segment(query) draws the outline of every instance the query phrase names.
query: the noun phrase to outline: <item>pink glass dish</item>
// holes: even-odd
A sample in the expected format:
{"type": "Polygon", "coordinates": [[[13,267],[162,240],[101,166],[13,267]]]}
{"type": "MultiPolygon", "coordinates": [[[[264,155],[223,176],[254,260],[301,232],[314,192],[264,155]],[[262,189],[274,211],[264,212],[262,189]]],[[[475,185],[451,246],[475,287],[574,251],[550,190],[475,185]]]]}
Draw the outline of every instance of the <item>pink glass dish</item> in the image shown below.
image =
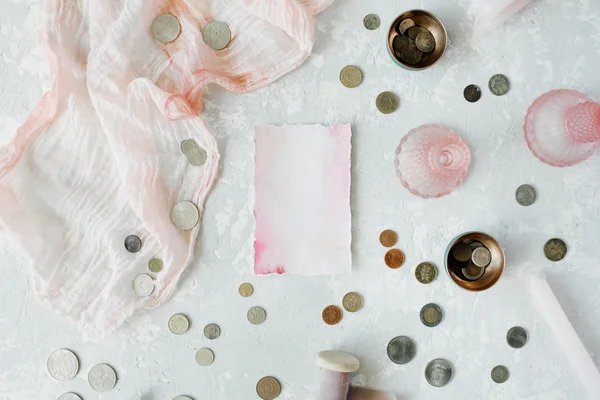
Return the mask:
{"type": "Polygon", "coordinates": [[[425,198],[438,198],[448,194],[460,186],[467,172],[470,161],[470,151],[459,135],[445,126],[433,124],[421,126],[412,130],[402,138],[396,150],[395,161],[396,172],[403,186],[413,194],[425,198]]]}

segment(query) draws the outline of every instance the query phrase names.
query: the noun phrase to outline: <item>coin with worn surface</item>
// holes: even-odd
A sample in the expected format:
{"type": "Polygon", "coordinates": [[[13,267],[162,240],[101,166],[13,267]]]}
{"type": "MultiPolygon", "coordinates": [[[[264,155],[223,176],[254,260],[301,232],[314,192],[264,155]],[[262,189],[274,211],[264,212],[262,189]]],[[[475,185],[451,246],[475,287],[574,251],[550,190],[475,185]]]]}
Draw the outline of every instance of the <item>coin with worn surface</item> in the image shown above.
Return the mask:
{"type": "Polygon", "coordinates": [[[281,386],[278,380],[274,377],[268,376],[269,377],[264,377],[259,380],[256,386],[256,391],[259,397],[264,400],[272,400],[276,398],[280,395],[281,391],[281,386]]]}
{"type": "Polygon", "coordinates": [[[326,324],[331,325],[335,325],[339,323],[341,321],[342,317],[342,310],[338,307],[334,305],[330,305],[325,308],[322,313],[322,318],[326,324]]]}
{"type": "Polygon", "coordinates": [[[363,304],[363,299],[361,295],[355,292],[351,292],[346,294],[343,298],[342,304],[345,310],[349,312],[357,312],[362,308],[363,304]]]}
{"type": "Polygon", "coordinates": [[[227,24],[223,22],[217,21],[212,21],[207,24],[202,31],[202,36],[204,43],[208,45],[212,49],[217,51],[222,50],[227,47],[231,40],[231,32],[227,24]]]}
{"type": "Polygon", "coordinates": [[[415,22],[412,19],[408,18],[403,20],[402,20],[398,26],[398,32],[404,35],[408,29],[415,26],[415,22]]]}
{"type": "Polygon", "coordinates": [[[141,297],[145,297],[149,295],[153,292],[155,287],[153,279],[149,275],[145,274],[138,274],[133,281],[133,289],[136,296],[141,297]]]}
{"type": "Polygon", "coordinates": [[[401,52],[404,48],[410,44],[410,39],[406,36],[402,35],[398,35],[396,36],[395,36],[392,42],[392,46],[395,51],[396,52],[401,53],[401,52]]]}
{"type": "Polygon", "coordinates": [[[186,157],[189,163],[194,166],[201,166],[205,164],[207,160],[207,154],[205,150],[193,139],[186,139],[181,142],[180,148],[182,152],[186,157]]]}
{"type": "Polygon", "coordinates": [[[369,14],[364,17],[363,22],[365,28],[369,30],[373,30],[377,29],[380,25],[380,19],[377,15],[373,14],[369,14]]]}
{"type": "Polygon", "coordinates": [[[530,206],[536,201],[537,195],[534,187],[528,184],[525,184],[518,187],[515,194],[516,200],[520,205],[525,206],[530,206]]]}
{"type": "Polygon", "coordinates": [[[111,390],[115,386],[117,379],[116,374],[113,368],[106,364],[97,364],[91,368],[88,374],[88,381],[90,386],[95,390],[99,392],[106,392],[111,390]]]}
{"type": "Polygon", "coordinates": [[[163,264],[162,260],[156,258],[152,258],[148,263],[148,267],[150,271],[156,273],[160,272],[163,268],[163,264]]]}
{"type": "Polygon", "coordinates": [[[397,233],[391,230],[385,230],[381,232],[379,239],[381,244],[385,247],[391,247],[397,243],[398,238],[397,233]]]}
{"type": "Polygon", "coordinates": [[[353,88],[358,86],[362,82],[363,76],[361,70],[355,66],[351,65],[343,68],[340,73],[340,80],[343,85],[349,88],[353,88]]]}
{"type": "Polygon", "coordinates": [[[453,376],[453,368],[451,363],[443,359],[435,359],[430,362],[426,367],[425,372],[425,378],[429,384],[435,387],[442,387],[448,384],[451,380],[453,376]]]}
{"type": "Polygon", "coordinates": [[[417,35],[415,39],[415,44],[418,49],[423,52],[428,53],[434,50],[435,46],[435,39],[433,35],[428,31],[422,32],[417,35]]]}
{"type": "Polygon", "coordinates": [[[428,284],[432,282],[436,279],[438,272],[437,267],[433,263],[429,262],[422,262],[416,267],[415,274],[416,279],[421,283],[428,284]]]}
{"type": "Polygon", "coordinates": [[[399,100],[397,96],[392,92],[386,91],[378,95],[376,99],[376,106],[378,110],[384,114],[390,114],[397,110],[399,106],[399,100]]]}
{"type": "Polygon", "coordinates": [[[266,319],[266,312],[263,307],[255,306],[249,310],[247,314],[247,318],[249,322],[255,325],[259,325],[263,323],[266,319]]]}
{"type": "Polygon", "coordinates": [[[498,383],[502,383],[506,382],[509,378],[509,373],[508,369],[504,366],[499,365],[495,367],[494,367],[491,372],[491,377],[494,382],[498,383]]]}
{"type": "Polygon", "coordinates": [[[254,290],[253,286],[249,283],[242,283],[239,287],[238,292],[239,290],[239,294],[243,297],[249,297],[253,294],[254,290]]]}
{"type": "Polygon", "coordinates": [[[78,359],[74,353],[67,349],[58,349],[50,354],[47,361],[47,369],[50,375],[54,378],[61,381],[69,380],[75,377],[79,369],[79,363],[78,359]]]}
{"type": "Polygon", "coordinates": [[[416,40],[416,38],[420,33],[429,32],[426,28],[416,25],[417,26],[410,27],[407,31],[406,33],[409,38],[413,40],[416,40]]]}
{"type": "Polygon", "coordinates": [[[486,267],[490,264],[491,260],[491,254],[489,250],[485,247],[479,247],[472,251],[472,255],[471,260],[474,265],[480,267],[486,267]]]}
{"type": "Polygon", "coordinates": [[[461,271],[466,279],[471,280],[473,281],[479,279],[484,275],[485,271],[485,267],[479,267],[471,263],[466,267],[461,269],[461,271]]]}
{"type": "Polygon", "coordinates": [[[202,348],[197,351],[195,355],[195,359],[198,364],[202,366],[207,366],[211,365],[214,361],[214,356],[215,358],[213,351],[207,348],[202,348]]]}
{"type": "Polygon", "coordinates": [[[385,255],[384,260],[387,266],[392,269],[396,269],[400,267],[404,264],[405,258],[404,254],[400,250],[396,249],[390,249],[385,255]]]}
{"type": "Polygon", "coordinates": [[[152,23],[151,28],[152,33],[156,40],[160,42],[165,44],[170,43],[176,40],[179,36],[181,32],[181,26],[179,20],[174,16],[170,14],[162,14],[157,17],[152,23]]]}
{"type": "Polygon", "coordinates": [[[70,392],[66,393],[65,393],[60,396],[59,396],[57,400],[82,400],[80,396],[74,393],[70,392]]]}
{"type": "Polygon", "coordinates": [[[181,201],[174,206],[172,210],[170,215],[173,225],[179,229],[184,230],[190,230],[198,224],[199,218],[199,212],[196,206],[192,203],[188,201],[181,201]]]}
{"type": "Polygon", "coordinates": [[[397,364],[406,364],[414,358],[416,354],[416,346],[415,342],[411,339],[405,336],[398,336],[390,341],[387,347],[387,354],[391,361],[397,364]]]}
{"type": "Polygon", "coordinates": [[[472,251],[470,247],[470,246],[463,242],[459,242],[454,245],[452,249],[452,255],[455,260],[462,263],[467,262],[471,259],[472,255],[472,251]]]}
{"type": "Polygon", "coordinates": [[[142,246],[142,242],[141,242],[140,238],[135,235],[128,235],[124,241],[124,245],[127,251],[134,253],[139,252],[142,246]]]}
{"type": "Polygon", "coordinates": [[[567,253],[567,247],[566,243],[562,240],[557,238],[554,238],[547,241],[544,246],[544,253],[547,259],[551,261],[556,262],[564,259],[567,253]]]}
{"type": "Polygon", "coordinates": [[[415,44],[410,43],[409,45],[405,46],[401,52],[402,58],[405,64],[411,65],[415,65],[421,60],[423,53],[417,48],[415,44]]]}
{"type": "Polygon", "coordinates": [[[477,102],[481,97],[481,91],[479,87],[475,85],[468,85],[464,90],[464,96],[466,100],[472,103],[477,102]]]}
{"type": "Polygon", "coordinates": [[[189,319],[185,315],[181,314],[176,314],[169,318],[168,327],[171,332],[175,334],[182,334],[188,331],[190,324],[189,319]]]}
{"type": "Polygon", "coordinates": [[[215,339],[219,337],[221,333],[220,327],[216,324],[215,323],[211,323],[207,325],[206,325],[204,329],[204,334],[206,338],[211,340],[215,339]]]}
{"type": "Polygon", "coordinates": [[[523,327],[515,326],[508,331],[507,336],[507,341],[510,346],[516,349],[522,348],[526,344],[528,337],[526,330],[523,327]]]}
{"type": "Polygon", "coordinates": [[[510,88],[510,84],[507,77],[501,74],[498,74],[491,77],[489,81],[489,88],[492,93],[497,96],[501,96],[507,94],[510,88]]]}
{"type": "Polygon", "coordinates": [[[440,307],[433,303],[429,303],[422,308],[420,312],[420,317],[421,321],[424,325],[429,327],[433,327],[437,326],[441,322],[443,317],[443,313],[440,307]]]}

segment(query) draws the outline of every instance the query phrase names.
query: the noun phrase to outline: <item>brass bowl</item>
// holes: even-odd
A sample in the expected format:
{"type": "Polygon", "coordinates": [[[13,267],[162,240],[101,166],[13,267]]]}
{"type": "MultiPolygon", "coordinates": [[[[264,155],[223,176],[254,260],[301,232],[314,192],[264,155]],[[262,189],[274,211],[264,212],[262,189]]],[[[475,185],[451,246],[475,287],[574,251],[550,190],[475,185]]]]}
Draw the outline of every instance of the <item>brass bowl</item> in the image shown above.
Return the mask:
{"type": "Polygon", "coordinates": [[[479,232],[469,232],[458,236],[454,239],[450,243],[446,250],[444,261],[446,270],[448,274],[455,283],[464,289],[471,291],[481,291],[491,288],[499,279],[503,272],[505,264],[505,256],[502,248],[496,240],[487,234],[479,232]],[[451,266],[450,254],[456,244],[463,241],[468,244],[474,241],[479,241],[491,252],[491,262],[486,268],[485,272],[480,279],[473,281],[466,280],[457,275],[451,266]]]}
{"type": "Polygon", "coordinates": [[[447,32],[442,22],[433,14],[427,11],[421,10],[410,10],[401,14],[394,20],[389,29],[387,41],[388,52],[396,64],[408,70],[422,70],[430,67],[437,63],[441,58],[445,51],[447,46],[447,32]],[[396,58],[392,44],[394,38],[399,35],[396,29],[400,22],[407,18],[411,18],[416,24],[429,30],[434,37],[436,42],[436,46],[427,59],[416,64],[412,65],[407,64],[396,58]]]}

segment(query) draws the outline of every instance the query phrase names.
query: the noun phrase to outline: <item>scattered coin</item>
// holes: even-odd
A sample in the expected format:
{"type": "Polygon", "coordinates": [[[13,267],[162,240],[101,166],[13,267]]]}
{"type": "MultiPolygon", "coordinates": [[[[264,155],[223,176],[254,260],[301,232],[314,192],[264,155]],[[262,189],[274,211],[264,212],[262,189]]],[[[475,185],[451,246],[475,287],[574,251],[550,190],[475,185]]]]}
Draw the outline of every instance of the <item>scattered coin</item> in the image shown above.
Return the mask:
{"type": "Polygon", "coordinates": [[[381,232],[379,239],[381,244],[385,247],[390,247],[394,246],[397,242],[398,238],[397,233],[391,230],[385,230],[381,232]]]}
{"type": "Polygon", "coordinates": [[[253,286],[249,283],[242,283],[239,287],[239,294],[243,297],[249,297],[253,294],[254,290],[253,286]]]}
{"type": "Polygon", "coordinates": [[[441,322],[443,317],[443,313],[440,307],[433,303],[431,303],[426,305],[421,309],[420,313],[420,317],[421,321],[424,325],[429,327],[433,327],[437,326],[441,322]]]}
{"type": "Polygon", "coordinates": [[[57,400],[82,400],[80,396],[74,393],[70,392],[66,393],[65,393],[60,396],[59,396],[57,400]]]}
{"type": "Polygon", "coordinates": [[[428,284],[432,282],[436,279],[438,272],[437,267],[433,263],[427,262],[422,262],[416,267],[415,274],[416,279],[421,283],[428,284]]]}
{"type": "Polygon", "coordinates": [[[217,21],[212,21],[207,24],[202,31],[202,36],[204,43],[214,50],[218,51],[222,50],[227,47],[231,40],[231,32],[227,24],[223,22],[217,21]]]}
{"type": "Polygon", "coordinates": [[[466,279],[474,281],[479,279],[484,275],[485,271],[485,268],[476,266],[475,265],[471,263],[466,267],[461,269],[462,272],[466,279]]]}
{"type": "Polygon", "coordinates": [[[170,43],[176,40],[179,36],[181,32],[181,27],[180,23],[176,17],[170,14],[162,14],[157,17],[152,23],[151,28],[152,33],[156,40],[160,42],[165,44],[170,43]]]}
{"type": "Polygon", "coordinates": [[[522,348],[526,344],[528,337],[527,333],[524,328],[516,326],[508,330],[507,337],[507,341],[510,346],[516,349],[522,348]]]}
{"type": "Polygon", "coordinates": [[[357,312],[362,308],[363,304],[363,299],[361,295],[355,292],[351,292],[346,294],[343,298],[342,304],[345,310],[349,312],[357,312]]]}
{"type": "Polygon", "coordinates": [[[407,46],[410,44],[410,39],[406,36],[402,35],[398,35],[396,36],[395,36],[392,42],[392,46],[395,51],[399,53],[407,46]]]}
{"type": "Polygon", "coordinates": [[[350,65],[343,68],[340,73],[340,80],[343,85],[349,88],[353,88],[359,86],[362,81],[363,77],[361,70],[357,66],[350,65]]]}
{"type": "Polygon", "coordinates": [[[133,289],[136,296],[141,297],[147,297],[153,292],[155,288],[153,278],[146,274],[138,274],[133,281],[133,289]]]}
{"type": "Polygon", "coordinates": [[[533,204],[536,200],[537,196],[534,187],[528,184],[525,184],[518,187],[515,194],[516,200],[520,205],[525,206],[529,206],[533,204]]]}
{"type": "Polygon", "coordinates": [[[201,166],[205,164],[207,160],[207,154],[205,150],[193,139],[186,139],[181,142],[180,148],[182,152],[186,157],[189,163],[194,166],[201,166]]]}
{"type": "Polygon", "coordinates": [[[472,255],[471,260],[474,265],[480,267],[486,267],[490,264],[491,260],[491,254],[489,250],[485,247],[479,247],[472,251],[472,255]]]}
{"type": "Polygon", "coordinates": [[[150,271],[156,273],[160,272],[163,268],[163,264],[162,260],[156,258],[152,258],[148,263],[148,267],[150,271]]]}
{"type": "Polygon", "coordinates": [[[401,52],[402,59],[404,63],[409,65],[413,65],[417,64],[421,60],[423,53],[417,48],[415,44],[411,43],[409,45],[405,46],[401,52]]]}
{"type": "Polygon", "coordinates": [[[471,259],[472,255],[472,251],[470,247],[470,246],[463,242],[457,242],[452,249],[452,255],[455,260],[462,263],[467,262],[471,259]]]}
{"type": "Polygon", "coordinates": [[[481,97],[481,91],[479,87],[475,85],[468,85],[464,90],[464,96],[466,100],[472,103],[477,102],[481,97]]]}
{"type": "Polygon", "coordinates": [[[142,244],[140,238],[134,235],[128,235],[125,240],[124,243],[126,250],[132,253],[136,253],[136,252],[140,251],[142,244]]]}
{"type": "Polygon", "coordinates": [[[71,351],[67,349],[58,349],[50,354],[47,361],[47,369],[50,375],[55,379],[62,381],[69,380],[75,377],[79,369],[79,362],[75,354],[71,351]]]}
{"type": "Polygon", "coordinates": [[[385,255],[384,260],[387,266],[392,269],[396,269],[400,267],[404,264],[405,258],[404,254],[399,250],[397,249],[390,249],[385,255]]]}
{"type": "Polygon", "coordinates": [[[443,359],[435,359],[429,363],[426,367],[425,372],[425,378],[429,384],[435,387],[443,387],[449,383],[453,376],[453,368],[450,362],[443,359]]]}
{"type": "Polygon", "coordinates": [[[181,314],[175,314],[169,319],[168,323],[168,327],[171,332],[175,334],[182,334],[188,331],[190,324],[189,319],[185,315],[181,314]]]}
{"type": "Polygon", "coordinates": [[[489,81],[489,88],[492,93],[497,96],[501,96],[507,94],[510,88],[510,84],[507,77],[501,74],[498,74],[491,77],[489,81]]]}
{"type": "Polygon", "coordinates": [[[491,377],[494,382],[499,383],[503,383],[507,381],[510,375],[508,369],[504,366],[499,365],[495,367],[494,367],[491,372],[491,377]]]}
{"type": "Polygon", "coordinates": [[[382,93],[377,96],[376,101],[376,106],[378,110],[384,114],[390,114],[397,110],[399,106],[399,98],[393,93],[388,91],[382,93]]]}
{"type": "Polygon", "coordinates": [[[564,259],[567,253],[567,247],[566,243],[562,240],[557,238],[549,239],[544,246],[544,253],[547,259],[551,261],[556,262],[564,259]]]}
{"type": "Polygon", "coordinates": [[[204,334],[206,338],[211,340],[215,339],[219,337],[221,333],[220,327],[216,324],[215,323],[211,323],[211,324],[206,325],[204,329],[204,334]]]}
{"type": "Polygon", "coordinates": [[[117,378],[115,372],[113,368],[106,364],[97,364],[91,368],[88,374],[88,381],[91,387],[95,390],[99,392],[106,392],[111,390],[115,386],[117,378]]]}
{"type": "Polygon", "coordinates": [[[434,50],[435,46],[435,39],[433,35],[428,31],[422,32],[417,35],[415,39],[415,44],[418,49],[423,52],[428,53],[434,50]]]}
{"type": "Polygon", "coordinates": [[[263,308],[258,306],[254,306],[249,310],[247,314],[247,318],[249,322],[255,325],[259,325],[263,323],[266,319],[266,312],[263,308]]]}
{"type": "Polygon", "coordinates": [[[214,355],[213,351],[207,348],[201,348],[196,352],[195,359],[198,364],[202,366],[207,366],[211,365],[214,361],[214,355]]]}
{"type": "Polygon", "coordinates": [[[390,341],[387,347],[387,354],[391,361],[397,364],[406,364],[414,358],[416,354],[416,346],[415,342],[411,339],[405,336],[398,336],[390,341]]]}
{"type": "Polygon", "coordinates": [[[326,324],[331,325],[335,325],[339,323],[341,321],[342,317],[342,312],[340,308],[334,305],[330,305],[325,308],[322,313],[322,318],[326,324]]]}
{"type": "Polygon", "coordinates": [[[407,31],[406,33],[409,38],[413,40],[416,40],[416,38],[420,33],[429,32],[426,28],[419,26],[415,25],[417,26],[410,27],[407,31]]]}
{"type": "Polygon", "coordinates": [[[377,29],[380,25],[380,20],[378,16],[374,14],[369,14],[364,17],[363,22],[365,28],[369,30],[373,30],[377,29]]]}
{"type": "Polygon", "coordinates": [[[415,22],[412,19],[408,18],[400,22],[398,29],[400,34],[404,35],[408,29],[415,26],[415,22]]]}
{"type": "Polygon", "coordinates": [[[171,220],[174,226],[180,229],[185,231],[190,230],[195,226],[196,226],[199,220],[199,212],[196,206],[192,203],[188,201],[181,201],[174,206],[171,212],[171,220]]]}
{"type": "Polygon", "coordinates": [[[269,376],[268,377],[264,377],[259,380],[256,386],[256,391],[259,397],[264,400],[272,400],[276,398],[280,395],[281,391],[281,385],[277,379],[273,377],[269,376]]]}

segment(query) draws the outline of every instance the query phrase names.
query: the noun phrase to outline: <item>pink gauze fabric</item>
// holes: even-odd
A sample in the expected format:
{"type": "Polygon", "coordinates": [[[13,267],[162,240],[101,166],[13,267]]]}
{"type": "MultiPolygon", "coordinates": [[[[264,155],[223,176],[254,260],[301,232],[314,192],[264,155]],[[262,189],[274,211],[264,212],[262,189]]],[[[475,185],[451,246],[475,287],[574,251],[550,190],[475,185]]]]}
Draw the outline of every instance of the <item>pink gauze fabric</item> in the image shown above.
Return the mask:
{"type": "Polygon", "coordinates": [[[308,275],[350,273],[351,267],[350,155],[351,149],[351,125],[338,125],[328,127],[316,126],[267,126],[255,128],[255,248],[254,274],[280,274],[287,273],[308,275]]]}
{"type": "Polygon", "coordinates": [[[6,147],[0,149],[0,226],[30,260],[35,291],[57,312],[76,321],[82,330],[93,336],[103,336],[124,322],[136,309],[157,307],[168,299],[192,255],[199,227],[186,231],[177,230],[170,221],[170,210],[179,201],[188,200],[201,210],[218,173],[219,154],[215,140],[200,117],[203,106],[203,88],[212,82],[238,94],[262,87],[300,65],[313,50],[314,16],[334,0],[48,0],[41,30],[55,79],[52,87],[6,147]],[[166,46],[156,41],[150,32],[153,20],[162,13],[174,14],[181,22],[181,36],[166,46]],[[164,270],[155,276],[155,290],[149,297],[139,298],[133,294],[132,281],[137,274],[147,272],[147,262],[154,256],[164,261],[164,270]],[[212,20],[227,22],[233,37],[228,47],[216,53],[202,41],[202,28],[212,20]],[[191,166],[180,150],[181,141],[192,138],[208,153],[203,167],[191,166]],[[133,255],[124,249],[124,237],[137,234],[144,242],[141,251],[133,255]]]}

